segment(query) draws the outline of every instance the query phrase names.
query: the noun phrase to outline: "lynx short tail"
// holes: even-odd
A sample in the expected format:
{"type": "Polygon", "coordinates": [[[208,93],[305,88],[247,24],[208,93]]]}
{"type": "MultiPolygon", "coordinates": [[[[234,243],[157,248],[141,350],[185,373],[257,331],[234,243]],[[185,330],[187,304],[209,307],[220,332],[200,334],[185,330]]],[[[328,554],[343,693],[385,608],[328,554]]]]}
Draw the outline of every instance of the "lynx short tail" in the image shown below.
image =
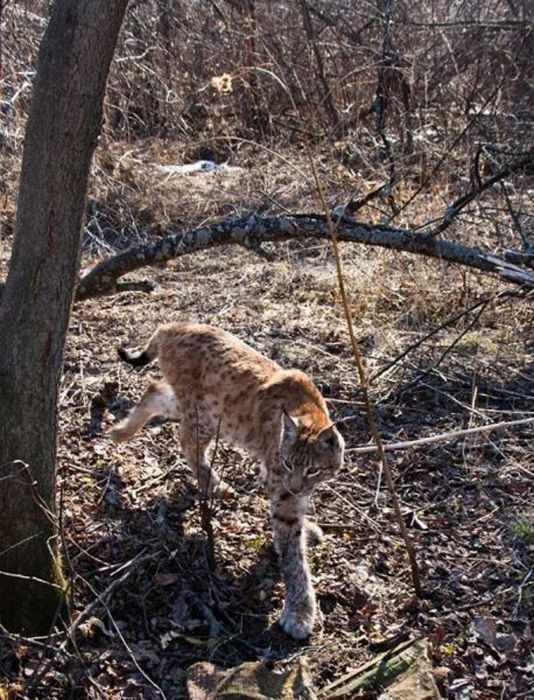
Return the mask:
{"type": "Polygon", "coordinates": [[[143,351],[137,355],[134,353],[130,354],[128,351],[123,348],[118,348],[117,352],[120,358],[125,362],[135,367],[141,367],[147,365],[152,360],[145,351],[143,351]]]}
{"type": "Polygon", "coordinates": [[[135,367],[142,367],[148,364],[157,357],[158,351],[159,328],[150,339],[146,346],[138,353],[131,353],[122,347],[117,350],[119,357],[125,362],[135,367]]]}

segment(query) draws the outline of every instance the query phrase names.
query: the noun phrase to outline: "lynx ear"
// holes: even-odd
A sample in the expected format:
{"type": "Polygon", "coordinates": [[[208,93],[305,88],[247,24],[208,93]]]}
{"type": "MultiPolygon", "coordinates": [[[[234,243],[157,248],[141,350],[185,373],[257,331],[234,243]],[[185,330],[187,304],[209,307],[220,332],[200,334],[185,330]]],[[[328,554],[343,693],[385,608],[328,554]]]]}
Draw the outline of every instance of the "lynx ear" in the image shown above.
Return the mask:
{"type": "Polygon", "coordinates": [[[324,446],[330,448],[334,448],[339,441],[338,434],[334,422],[332,424],[323,429],[318,435],[317,440],[321,442],[324,446]]]}
{"type": "Polygon", "coordinates": [[[284,409],[282,415],[282,442],[286,442],[292,443],[296,441],[298,436],[298,431],[299,423],[298,418],[290,416],[284,409]]]}

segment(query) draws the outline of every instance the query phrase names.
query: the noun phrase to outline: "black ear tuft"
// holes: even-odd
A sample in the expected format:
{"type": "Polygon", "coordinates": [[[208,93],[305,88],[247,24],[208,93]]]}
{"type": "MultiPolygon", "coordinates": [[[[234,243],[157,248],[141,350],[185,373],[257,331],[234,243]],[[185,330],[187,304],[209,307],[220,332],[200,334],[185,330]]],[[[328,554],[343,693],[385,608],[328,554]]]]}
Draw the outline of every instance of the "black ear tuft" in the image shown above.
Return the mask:
{"type": "Polygon", "coordinates": [[[286,439],[292,442],[296,441],[298,434],[298,425],[299,427],[298,419],[293,417],[283,408],[282,420],[283,430],[283,439],[286,439]]]}

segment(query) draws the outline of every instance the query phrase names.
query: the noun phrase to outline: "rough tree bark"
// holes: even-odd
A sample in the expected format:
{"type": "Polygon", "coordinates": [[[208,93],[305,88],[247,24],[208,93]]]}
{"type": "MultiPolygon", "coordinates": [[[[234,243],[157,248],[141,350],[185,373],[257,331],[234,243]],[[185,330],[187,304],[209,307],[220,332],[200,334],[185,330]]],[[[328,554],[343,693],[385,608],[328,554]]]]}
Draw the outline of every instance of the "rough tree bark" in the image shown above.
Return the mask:
{"type": "Polygon", "coordinates": [[[64,591],[57,538],[55,502],[56,406],[64,343],[79,265],[80,241],[88,174],[101,123],[103,98],[109,67],[128,0],[56,0],[39,52],[37,77],[25,137],[15,234],[9,273],[0,310],[0,622],[9,629],[35,635],[47,632],[62,602],[64,591]]]}

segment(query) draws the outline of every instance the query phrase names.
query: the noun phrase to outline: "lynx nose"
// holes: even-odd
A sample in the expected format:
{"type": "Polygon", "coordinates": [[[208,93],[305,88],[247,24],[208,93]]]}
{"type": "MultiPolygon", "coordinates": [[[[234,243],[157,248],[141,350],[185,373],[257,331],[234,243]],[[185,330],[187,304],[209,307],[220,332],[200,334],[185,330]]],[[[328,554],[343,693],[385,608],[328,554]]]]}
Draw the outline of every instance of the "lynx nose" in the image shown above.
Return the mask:
{"type": "Polygon", "coordinates": [[[301,492],[304,486],[304,482],[303,478],[301,474],[292,474],[287,477],[286,482],[286,488],[291,492],[295,494],[301,492]]]}

